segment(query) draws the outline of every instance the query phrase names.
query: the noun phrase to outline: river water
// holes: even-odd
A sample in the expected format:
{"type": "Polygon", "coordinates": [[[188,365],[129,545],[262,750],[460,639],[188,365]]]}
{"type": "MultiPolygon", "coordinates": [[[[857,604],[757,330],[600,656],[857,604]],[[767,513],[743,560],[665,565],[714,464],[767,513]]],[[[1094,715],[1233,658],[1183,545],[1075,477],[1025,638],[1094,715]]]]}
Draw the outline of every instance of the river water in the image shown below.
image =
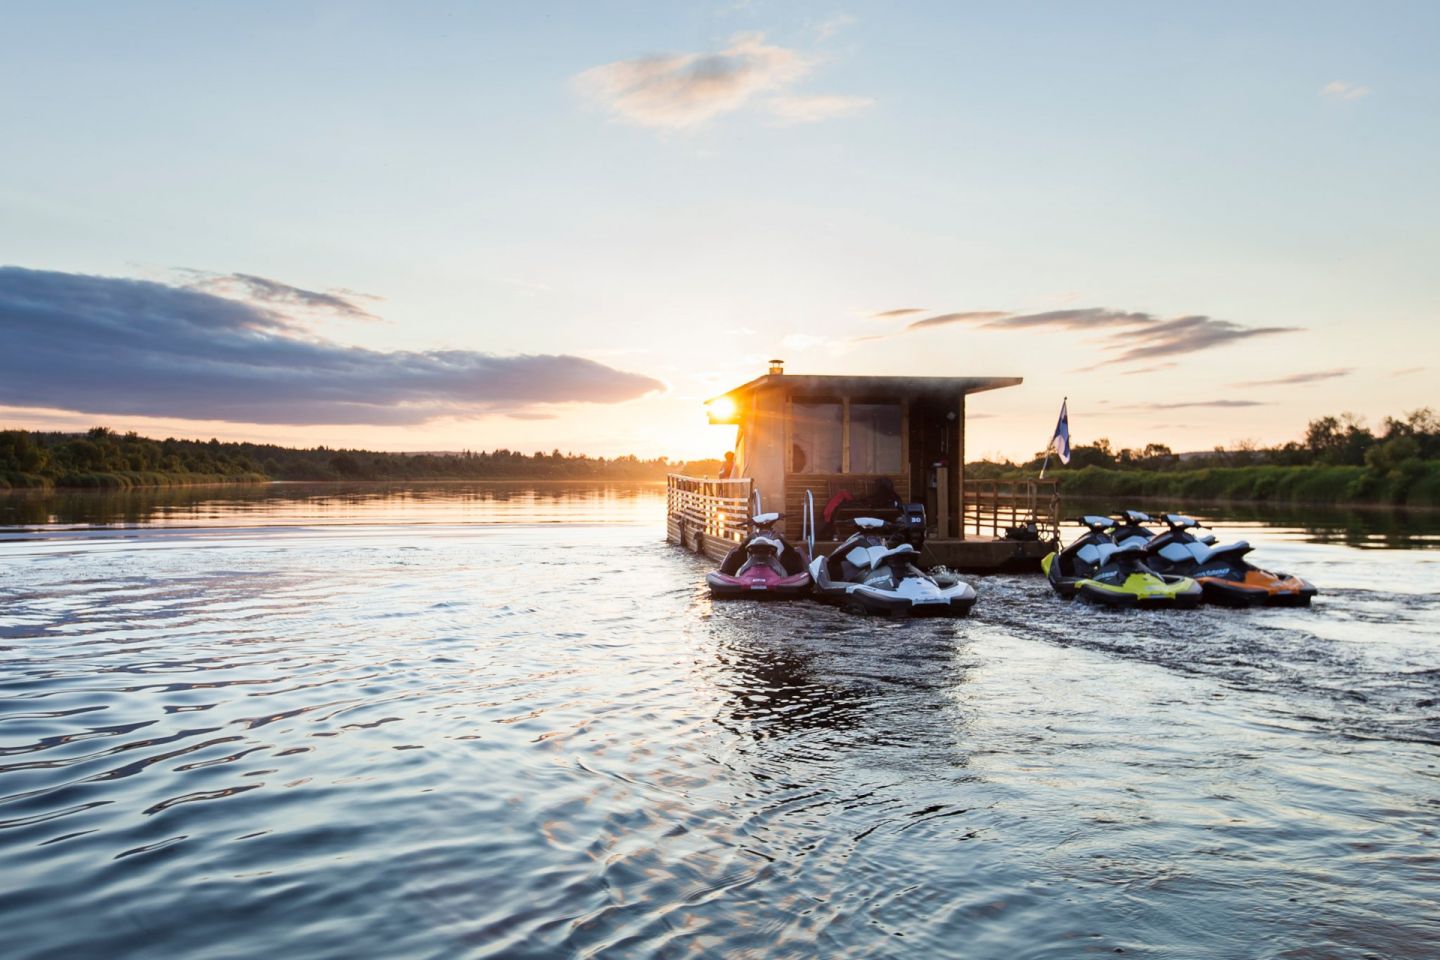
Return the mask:
{"type": "Polygon", "coordinates": [[[968,621],[865,621],[815,604],[712,604],[703,588],[704,560],[663,543],[663,488],[641,485],[456,485],[403,487],[282,486],[0,500],[0,923],[6,957],[539,957],[1432,958],[1440,955],[1440,524],[1433,516],[1210,513],[1219,534],[1257,543],[1256,560],[1308,576],[1324,591],[1311,610],[1119,613],[1056,600],[1038,576],[976,577],[980,600],[968,621]]]}

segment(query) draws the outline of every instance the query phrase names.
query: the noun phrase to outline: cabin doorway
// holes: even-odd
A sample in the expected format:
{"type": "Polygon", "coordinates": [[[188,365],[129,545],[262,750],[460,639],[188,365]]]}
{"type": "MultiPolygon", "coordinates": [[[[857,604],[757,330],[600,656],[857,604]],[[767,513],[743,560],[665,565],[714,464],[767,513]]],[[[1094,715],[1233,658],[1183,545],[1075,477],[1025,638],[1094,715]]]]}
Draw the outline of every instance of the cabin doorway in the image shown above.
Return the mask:
{"type": "Polygon", "coordinates": [[[928,527],[933,537],[962,538],[963,440],[963,398],[950,399],[926,397],[912,400],[910,410],[910,461],[912,498],[924,502],[928,527]]]}

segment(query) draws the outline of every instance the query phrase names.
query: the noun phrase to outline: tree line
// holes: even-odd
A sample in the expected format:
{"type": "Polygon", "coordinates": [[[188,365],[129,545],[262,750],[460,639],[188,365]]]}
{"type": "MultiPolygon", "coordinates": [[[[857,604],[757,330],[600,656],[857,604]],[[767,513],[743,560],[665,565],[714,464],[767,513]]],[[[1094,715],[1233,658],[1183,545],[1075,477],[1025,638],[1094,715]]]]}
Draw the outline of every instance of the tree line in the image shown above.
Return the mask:
{"type": "MultiPolygon", "coordinates": [[[[1115,449],[1107,437],[1072,447],[1069,468],[1137,469],[1155,471],[1191,470],[1218,467],[1261,466],[1364,466],[1386,471],[1397,469],[1408,462],[1440,460],[1440,415],[1430,408],[1421,408],[1398,418],[1386,416],[1378,430],[1371,430],[1362,418],[1350,413],[1310,420],[1303,438],[1268,447],[1245,441],[1231,447],[1219,446],[1209,451],[1180,454],[1164,443],[1153,442],[1137,448],[1115,449]]],[[[1043,450],[1027,461],[1018,464],[1008,461],[982,461],[966,465],[970,476],[999,475],[1010,472],[1038,472],[1047,457],[1043,450]]],[[[1058,460],[1051,456],[1050,469],[1058,467],[1058,460]]]]}
{"type": "MultiPolygon", "coordinates": [[[[1440,506],[1440,418],[1428,407],[1398,417],[1386,417],[1374,431],[1352,413],[1310,420],[1303,438],[1269,447],[1248,443],[1181,455],[1161,443],[1115,450],[1106,438],[1072,448],[1071,462],[1060,472],[1058,461],[1052,457],[1048,476],[1059,477],[1065,495],[1339,503],[1348,502],[1440,506]]],[[[1036,477],[1045,459],[1043,452],[1025,463],[985,462],[967,464],[967,476],[975,479],[1036,477]]]]}
{"type": "Polygon", "coordinates": [[[631,456],[596,458],[558,451],[526,453],[510,449],[410,454],[318,447],[305,449],[255,443],[146,438],[131,432],[123,434],[98,426],[83,434],[18,430],[0,430],[0,487],[119,487],[191,483],[265,481],[559,479],[654,480],[687,466],[713,473],[719,465],[706,462],[684,465],[661,458],[646,460],[631,456]]]}

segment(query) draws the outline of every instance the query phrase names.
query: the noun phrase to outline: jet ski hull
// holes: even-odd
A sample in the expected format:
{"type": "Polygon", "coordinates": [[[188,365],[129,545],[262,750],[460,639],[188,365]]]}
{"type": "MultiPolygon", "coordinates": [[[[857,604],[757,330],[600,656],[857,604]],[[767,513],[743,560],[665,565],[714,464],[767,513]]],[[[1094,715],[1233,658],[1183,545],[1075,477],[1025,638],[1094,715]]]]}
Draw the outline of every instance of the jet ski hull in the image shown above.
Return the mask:
{"type": "Polygon", "coordinates": [[[808,572],[779,578],[768,570],[761,570],[757,575],[745,574],[734,576],[713,572],[707,575],[706,580],[712,597],[719,599],[785,599],[803,596],[808,593],[811,585],[811,578],[808,572]]]}
{"type": "Polygon", "coordinates": [[[1191,609],[1199,606],[1204,596],[1204,588],[1191,578],[1139,573],[1128,575],[1121,583],[1106,583],[1091,579],[1080,580],[1075,586],[1075,597],[1090,603],[1111,607],[1141,609],[1191,609]]]}
{"type": "Polygon", "coordinates": [[[976,601],[977,596],[972,589],[956,592],[942,598],[928,599],[915,599],[861,585],[848,592],[842,601],[845,606],[853,605],[867,613],[892,617],[925,617],[956,618],[967,616],[976,601]]]}
{"type": "Polygon", "coordinates": [[[1046,555],[1041,561],[1042,569],[1052,589],[1061,597],[1067,599],[1074,599],[1077,585],[1084,578],[1078,577],[1068,577],[1060,575],[1057,563],[1059,551],[1046,555]]]}
{"type": "Polygon", "coordinates": [[[1308,606],[1318,591],[1313,585],[1297,577],[1272,573],[1254,568],[1245,571],[1244,580],[1219,577],[1195,577],[1203,589],[1206,603],[1239,607],[1258,606],[1308,606]]]}

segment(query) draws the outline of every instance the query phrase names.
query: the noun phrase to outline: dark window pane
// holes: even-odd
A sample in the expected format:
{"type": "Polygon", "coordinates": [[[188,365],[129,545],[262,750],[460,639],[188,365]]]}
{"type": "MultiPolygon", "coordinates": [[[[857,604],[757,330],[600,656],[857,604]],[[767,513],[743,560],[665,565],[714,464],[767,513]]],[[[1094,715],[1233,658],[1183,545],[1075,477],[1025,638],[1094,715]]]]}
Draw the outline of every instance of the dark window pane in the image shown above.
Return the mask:
{"type": "Polygon", "coordinates": [[[897,404],[852,403],[850,407],[851,472],[865,474],[894,474],[902,471],[901,456],[901,407],[897,404]]]}
{"type": "Polygon", "coordinates": [[[841,473],[843,407],[839,403],[795,402],[792,406],[792,470],[796,473],[841,473]]]}

